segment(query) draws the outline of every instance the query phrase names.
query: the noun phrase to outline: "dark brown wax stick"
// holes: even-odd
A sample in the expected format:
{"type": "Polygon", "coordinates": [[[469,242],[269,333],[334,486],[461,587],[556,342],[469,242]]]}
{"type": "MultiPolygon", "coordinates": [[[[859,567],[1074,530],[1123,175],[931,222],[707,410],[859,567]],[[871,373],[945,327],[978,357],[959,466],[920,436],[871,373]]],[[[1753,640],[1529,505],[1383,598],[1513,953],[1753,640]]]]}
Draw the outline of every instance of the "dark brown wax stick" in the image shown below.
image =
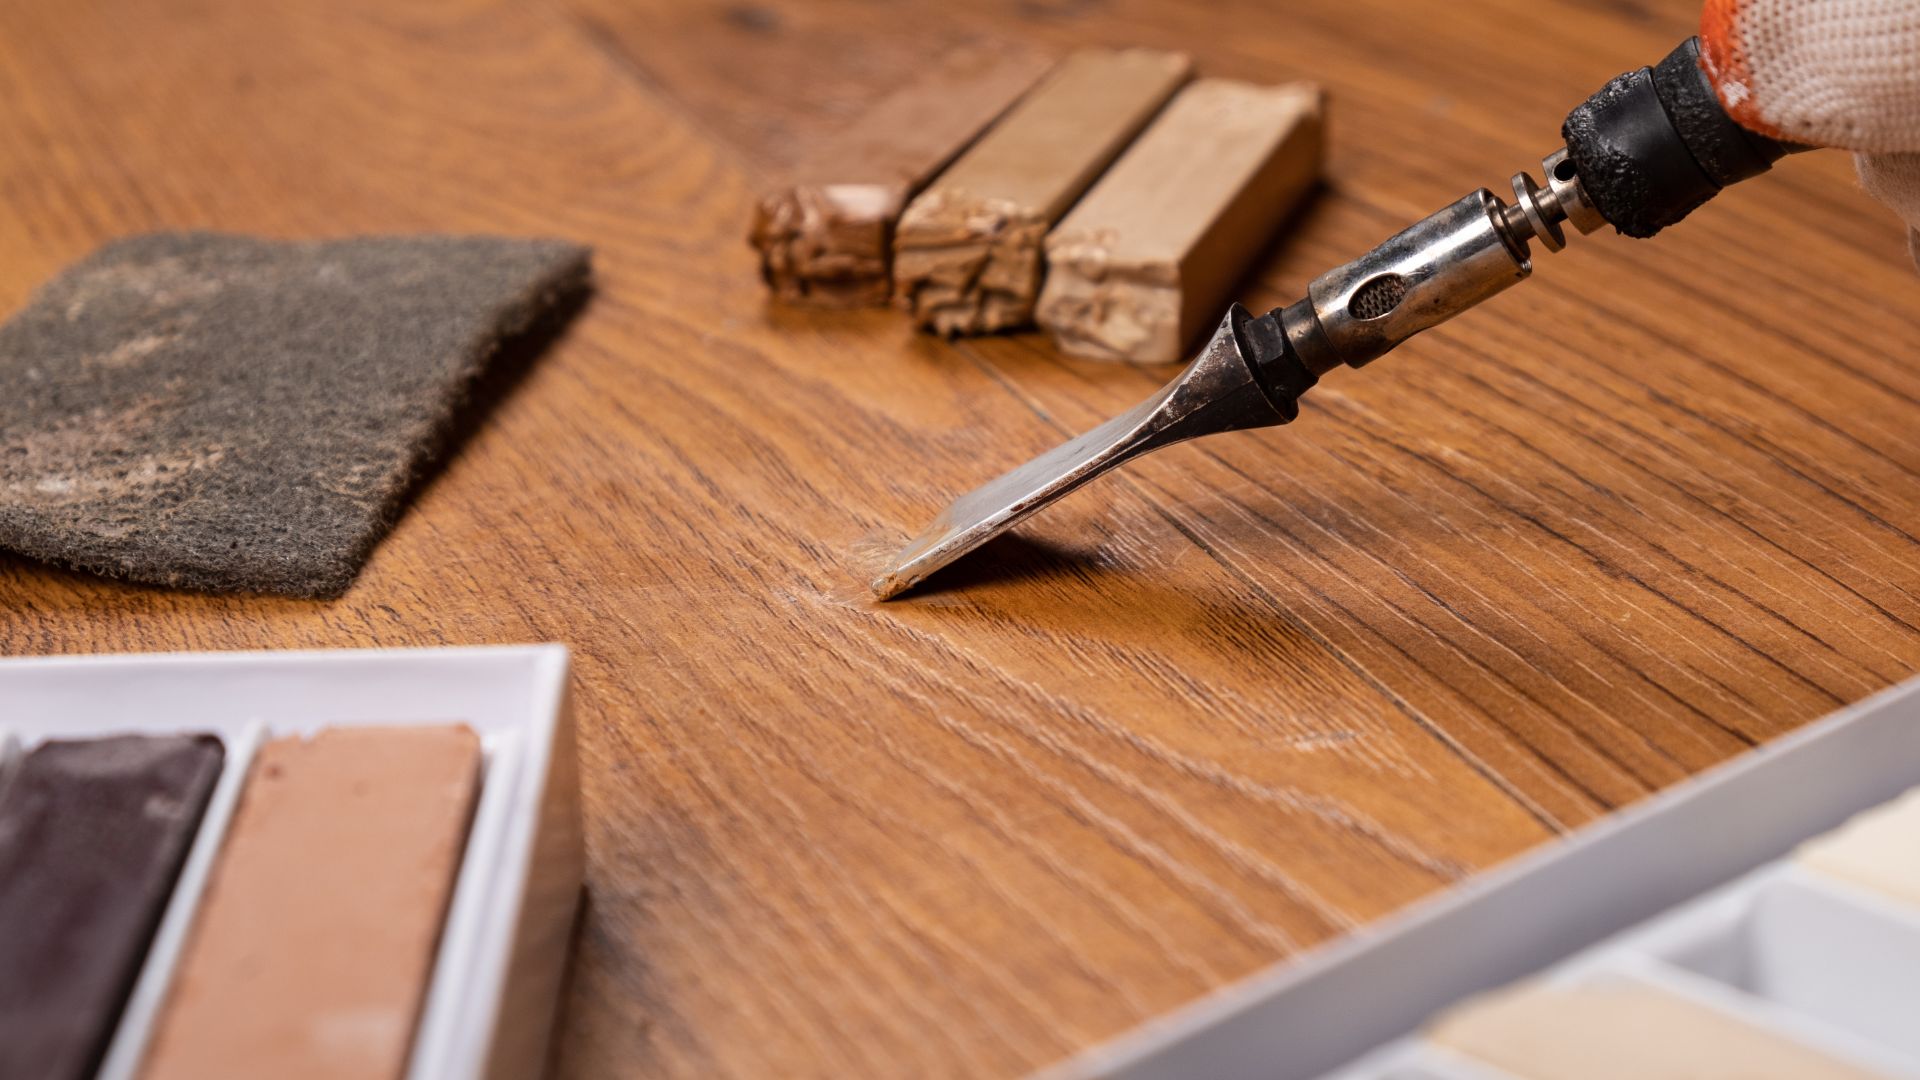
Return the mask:
{"type": "Polygon", "coordinates": [[[75,1080],[92,1074],[114,1029],[220,771],[224,751],[216,738],[201,736],[129,737],[47,742],[26,755],[0,796],[0,1077],[75,1080]]]}
{"type": "Polygon", "coordinates": [[[891,293],[891,248],[894,227],[908,200],[1040,78],[1049,64],[1041,55],[1021,50],[975,48],[950,52],[920,79],[879,103],[845,130],[814,148],[785,184],[765,194],[758,205],[749,240],[761,254],[763,276],[780,300],[829,306],[883,305],[891,293]]]}

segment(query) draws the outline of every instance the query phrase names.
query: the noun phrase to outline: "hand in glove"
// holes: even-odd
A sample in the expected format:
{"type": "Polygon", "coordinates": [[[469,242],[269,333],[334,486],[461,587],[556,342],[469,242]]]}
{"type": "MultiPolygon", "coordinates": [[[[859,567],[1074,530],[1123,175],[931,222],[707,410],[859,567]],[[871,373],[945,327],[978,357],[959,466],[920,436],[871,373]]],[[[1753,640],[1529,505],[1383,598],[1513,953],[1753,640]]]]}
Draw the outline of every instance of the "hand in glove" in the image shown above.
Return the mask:
{"type": "Polygon", "coordinates": [[[1779,141],[1852,149],[1863,186],[1907,221],[1916,262],[1920,262],[1920,0],[1705,0],[1700,38],[1704,66],[1729,114],[1743,126],[1779,141]]]}

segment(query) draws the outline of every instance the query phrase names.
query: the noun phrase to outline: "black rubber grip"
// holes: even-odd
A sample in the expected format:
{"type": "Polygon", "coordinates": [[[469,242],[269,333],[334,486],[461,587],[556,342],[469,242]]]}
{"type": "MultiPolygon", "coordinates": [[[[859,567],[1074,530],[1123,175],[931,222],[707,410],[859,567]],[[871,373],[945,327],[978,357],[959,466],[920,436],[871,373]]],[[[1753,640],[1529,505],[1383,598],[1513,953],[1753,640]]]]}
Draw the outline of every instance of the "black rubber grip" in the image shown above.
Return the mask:
{"type": "Polygon", "coordinates": [[[1690,37],[1657,65],[1621,74],[1569,114],[1561,130],[1585,191],[1600,213],[1624,235],[1647,238],[1681,219],[1730,184],[1763,173],[1784,154],[1800,149],[1747,131],[1726,114],[1700,62],[1698,40],[1690,37]]]}
{"type": "Polygon", "coordinates": [[[1799,149],[1752,132],[1728,116],[1702,66],[1698,38],[1689,38],[1652,69],[1654,86],[1664,110],[1695,161],[1712,181],[1721,188],[1763,173],[1790,150],[1799,149]]]}

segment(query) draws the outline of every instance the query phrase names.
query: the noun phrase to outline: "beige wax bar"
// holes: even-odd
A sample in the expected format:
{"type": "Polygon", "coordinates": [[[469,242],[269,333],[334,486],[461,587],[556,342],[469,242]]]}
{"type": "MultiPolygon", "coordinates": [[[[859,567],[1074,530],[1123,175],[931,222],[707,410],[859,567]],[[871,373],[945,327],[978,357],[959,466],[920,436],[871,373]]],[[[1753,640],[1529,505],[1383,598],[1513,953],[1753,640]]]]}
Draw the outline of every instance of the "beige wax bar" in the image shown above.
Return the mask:
{"type": "Polygon", "coordinates": [[[949,53],[912,84],[880,102],[841,133],[817,146],[783,185],[766,193],[758,204],[749,240],[761,255],[763,277],[781,301],[829,306],[883,305],[891,294],[891,247],[895,225],[908,200],[1041,78],[1050,64],[1044,56],[1023,49],[974,47],[949,53]]]}
{"type": "Polygon", "coordinates": [[[1046,239],[1047,271],[1036,317],[1065,352],[1107,360],[1168,363],[1186,359],[1186,348],[1219,321],[1230,293],[1254,257],[1317,181],[1323,157],[1323,94],[1308,83],[1269,87],[1208,78],[1187,86],[1046,239]]]}
{"type": "Polygon", "coordinates": [[[922,325],[948,335],[1008,329],[1030,323],[1042,276],[1042,244],[1046,232],[1115,159],[1191,75],[1191,62],[1185,55],[1141,49],[1080,51],[1072,54],[905,209],[895,237],[895,294],[922,325]]]}
{"type": "Polygon", "coordinates": [[[1887,804],[1858,815],[1841,828],[1805,844],[1798,853],[1799,862],[1813,870],[1836,877],[1906,903],[1920,905],[1920,789],[1916,789],[1887,804]]]}
{"type": "Polygon", "coordinates": [[[1714,1076],[1747,1080],[1876,1080],[1877,1073],[1840,1061],[1709,1006],[1645,985],[1622,980],[1574,986],[1523,985],[1477,998],[1443,1015],[1426,1033],[1431,1041],[1526,1080],[1695,1080],[1714,1076]]]}
{"type": "Polygon", "coordinates": [[[288,738],[269,742],[259,753],[207,890],[151,1044],[143,1075],[149,1080],[204,1080],[208,1077],[272,1077],[276,1080],[361,1080],[402,1076],[466,837],[479,781],[479,743],[465,726],[413,728],[336,728],[310,739],[288,738]]]}

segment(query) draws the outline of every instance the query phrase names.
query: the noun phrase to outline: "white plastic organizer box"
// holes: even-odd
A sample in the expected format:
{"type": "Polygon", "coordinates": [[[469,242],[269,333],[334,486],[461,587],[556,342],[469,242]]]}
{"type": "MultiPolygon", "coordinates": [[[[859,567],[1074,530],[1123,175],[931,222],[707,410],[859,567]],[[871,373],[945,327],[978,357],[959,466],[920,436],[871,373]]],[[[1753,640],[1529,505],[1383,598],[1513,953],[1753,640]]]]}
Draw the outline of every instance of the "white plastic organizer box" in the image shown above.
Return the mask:
{"type": "Polygon", "coordinates": [[[427,993],[411,1038],[408,1076],[415,1080],[471,1080],[539,1075],[561,986],[582,879],[579,786],[567,689],[568,655],[562,646],[70,657],[0,660],[0,772],[45,740],[208,732],[223,742],[226,760],[98,1073],[107,1080],[136,1077],[224,837],[248,779],[250,760],[267,739],[343,728],[465,724],[480,738],[480,781],[435,951],[427,993]]]}
{"type": "Polygon", "coordinates": [[[1744,1067],[1729,1053],[1702,1050],[1684,1076],[1920,1077],[1920,795],[1883,812],[1876,809],[1920,785],[1920,680],[1913,680],[1825,718],[1326,946],[1267,969],[1048,1070],[1047,1076],[1185,1080],[1508,1080],[1519,1075],[1646,1075],[1609,1066],[1634,1056],[1596,1038],[1588,1058],[1544,1067],[1533,1051],[1564,1052],[1580,1025],[1545,1027],[1575,1013],[1567,1002],[1630,1014],[1652,995],[1699,1031],[1736,1032],[1725,1044],[1765,1045],[1769,1056],[1744,1067]],[[1833,829],[1874,810],[1843,832],[1863,873],[1835,872],[1833,829]]]}

